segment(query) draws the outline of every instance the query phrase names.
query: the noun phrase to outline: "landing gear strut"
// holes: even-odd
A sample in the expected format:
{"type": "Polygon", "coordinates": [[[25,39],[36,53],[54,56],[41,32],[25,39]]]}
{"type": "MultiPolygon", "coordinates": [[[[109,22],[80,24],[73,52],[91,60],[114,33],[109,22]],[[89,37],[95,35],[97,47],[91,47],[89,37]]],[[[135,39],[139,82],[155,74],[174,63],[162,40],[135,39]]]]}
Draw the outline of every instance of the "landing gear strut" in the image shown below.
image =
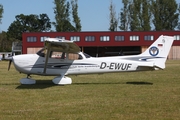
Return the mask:
{"type": "Polygon", "coordinates": [[[27,78],[31,78],[30,74],[27,74],[27,78]]]}

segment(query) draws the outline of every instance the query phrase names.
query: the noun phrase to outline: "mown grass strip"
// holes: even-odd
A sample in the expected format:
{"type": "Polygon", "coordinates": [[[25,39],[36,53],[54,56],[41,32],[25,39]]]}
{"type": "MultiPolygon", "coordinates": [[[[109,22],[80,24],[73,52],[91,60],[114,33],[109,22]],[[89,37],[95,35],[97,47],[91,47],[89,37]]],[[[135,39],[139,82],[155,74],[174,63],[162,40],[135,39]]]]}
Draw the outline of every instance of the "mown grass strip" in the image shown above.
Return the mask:
{"type": "Polygon", "coordinates": [[[31,76],[38,81],[36,85],[20,85],[19,79],[25,77],[27,76],[23,74],[19,74],[12,65],[10,71],[7,71],[8,63],[7,61],[0,61],[0,119],[12,120],[24,119],[28,120],[37,119],[59,119],[86,120],[90,119],[97,120],[101,119],[105,120],[130,119],[170,119],[175,120],[180,118],[180,73],[179,75],[180,67],[180,61],[176,60],[167,61],[166,70],[154,71],[123,73],[114,73],[98,75],[96,74],[92,75],[88,75],[70,76],[73,80],[73,84],[64,86],[59,86],[52,84],[51,79],[54,77],[34,76],[36,75],[31,76]]]}

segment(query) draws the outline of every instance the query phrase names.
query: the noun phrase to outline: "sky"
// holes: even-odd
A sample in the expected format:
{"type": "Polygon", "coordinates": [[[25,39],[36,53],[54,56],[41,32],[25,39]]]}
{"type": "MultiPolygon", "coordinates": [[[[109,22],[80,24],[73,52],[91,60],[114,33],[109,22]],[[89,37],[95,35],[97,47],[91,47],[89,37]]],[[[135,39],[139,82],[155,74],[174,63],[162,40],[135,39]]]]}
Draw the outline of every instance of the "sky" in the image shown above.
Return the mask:
{"type": "MultiPolygon", "coordinates": [[[[34,14],[39,15],[44,13],[47,14],[51,21],[51,22],[55,22],[54,16],[55,17],[53,8],[55,7],[54,3],[52,2],[55,0],[1,0],[0,2],[3,6],[4,11],[2,20],[0,26],[0,32],[3,31],[7,31],[8,28],[13,21],[15,21],[15,16],[18,15],[22,14],[27,15],[34,14]]],[[[110,0],[78,0],[78,14],[80,18],[82,27],[81,31],[108,31],[109,25],[109,10],[110,0]]],[[[122,0],[112,0],[114,5],[115,5],[116,12],[117,14],[120,13],[120,9],[123,7],[122,0]]],[[[180,0],[176,0],[178,4],[179,2],[180,4],[180,0]]],[[[55,30],[54,28],[51,29],[55,30]]]]}
{"type": "MultiPolygon", "coordinates": [[[[11,23],[15,20],[15,16],[21,14],[27,15],[34,14],[40,15],[41,14],[46,13],[52,22],[55,22],[54,16],[55,17],[53,8],[55,7],[54,3],[52,2],[55,0],[1,0],[0,3],[1,4],[3,5],[4,11],[2,20],[2,24],[0,24],[0,31],[7,31],[7,30],[11,23]]],[[[109,26],[109,8],[110,0],[78,0],[78,14],[80,18],[82,27],[82,31],[107,31],[109,26]]],[[[118,12],[120,12],[120,6],[122,6],[121,0],[113,0],[114,5],[118,12]]]]}

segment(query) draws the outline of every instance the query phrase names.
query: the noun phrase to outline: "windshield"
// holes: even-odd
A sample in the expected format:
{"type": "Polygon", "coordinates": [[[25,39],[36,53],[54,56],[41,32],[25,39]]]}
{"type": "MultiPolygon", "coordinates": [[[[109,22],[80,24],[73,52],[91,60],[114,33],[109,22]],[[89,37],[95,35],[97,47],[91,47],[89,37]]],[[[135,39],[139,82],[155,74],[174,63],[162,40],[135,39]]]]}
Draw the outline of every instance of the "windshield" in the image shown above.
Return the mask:
{"type": "Polygon", "coordinates": [[[93,57],[85,53],[83,53],[86,58],[90,58],[93,57]]]}
{"type": "Polygon", "coordinates": [[[42,57],[45,57],[46,52],[47,54],[47,49],[43,48],[36,53],[36,54],[42,57]]]}

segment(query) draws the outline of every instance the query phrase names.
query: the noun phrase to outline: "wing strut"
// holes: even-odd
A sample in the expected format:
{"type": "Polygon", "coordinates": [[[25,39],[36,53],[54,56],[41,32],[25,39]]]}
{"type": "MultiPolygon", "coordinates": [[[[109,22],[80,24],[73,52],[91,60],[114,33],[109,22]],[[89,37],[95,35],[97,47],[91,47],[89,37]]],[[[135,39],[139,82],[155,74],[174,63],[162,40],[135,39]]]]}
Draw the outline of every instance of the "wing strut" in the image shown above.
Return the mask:
{"type": "Polygon", "coordinates": [[[51,49],[50,51],[50,45],[48,45],[47,48],[47,53],[45,57],[46,57],[45,62],[44,69],[43,73],[46,74],[46,72],[48,61],[51,49]]]}

